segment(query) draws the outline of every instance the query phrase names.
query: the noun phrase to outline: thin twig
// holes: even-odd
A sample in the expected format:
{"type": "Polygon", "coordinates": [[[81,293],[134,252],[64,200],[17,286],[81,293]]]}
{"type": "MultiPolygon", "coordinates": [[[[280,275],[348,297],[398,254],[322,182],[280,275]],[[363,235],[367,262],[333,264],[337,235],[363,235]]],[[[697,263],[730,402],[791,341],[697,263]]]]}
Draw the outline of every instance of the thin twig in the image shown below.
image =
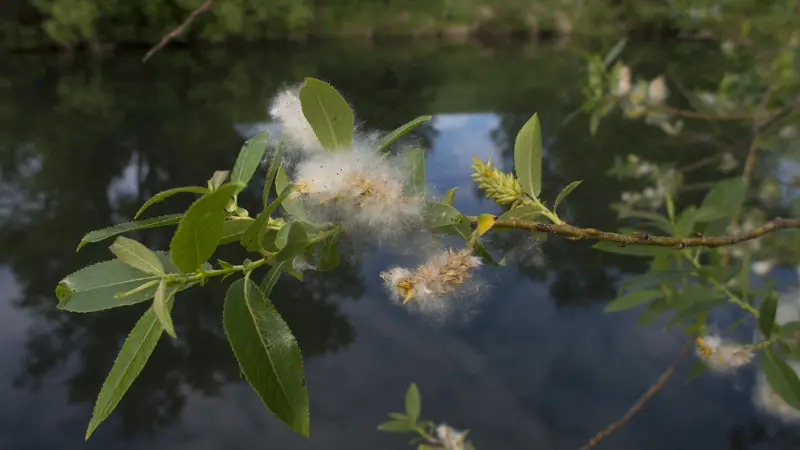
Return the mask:
{"type": "MultiPolygon", "coordinates": [[[[742,176],[743,182],[746,188],[749,187],[750,182],[755,165],[758,148],[758,141],[762,133],[770,127],[776,122],[800,107],[800,100],[782,108],[762,122],[755,121],[752,127],[752,137],[747,157],[746,158],[742,176]]],[[[737,210],[731,223],[731,229],[735,230],[738,226],[743,208],[743,201],[738,204],[737,210]]],[[[759,107],[764,107],[769,98],[771,97],[772,89],[768,89],[761,101],[759,107]]]]}
{"type": "Polygon", "coordinates": [[[143,58],[142,62],[145,62],[170,41],[180,35],[188,25],[192,23],[196,16],[208,10],[212,6],[213,0],[206,0],[204,3],[190,13],[183,23],[166,35],[152,48],[149,50],[143,58]]]}
{"type": "MultiPolygon", "coordinates": [[[[638,233],[631,235],[600,231],[593,228],[582,228],[566,224],[555,224],[522,220],[513,218],[509,219],[498,219],[493,226],[520,229],[543,232],[565,236],[577,240],[585,239],[619,243],[621,248],[628,245],[643,245],[675,248],[680,249],[691,247],[707,247],[711,248],[732,245],[759,238],[782,229],[800,228],[800,219],[791,219],[777,218],[749,232],[727,236],[708,237],[704,236],[696,237],[685,237],[655,236],[644,233],[638,233]]],[[[477,224],[478,217],[474,216],[468,216],[468,220],[473,224],[477,224]]]]}
{"type": "Polygon", "coordinates": [[[633,404],[622,418],[614,422],[598,433],[581,448],[581,450],[588,450],[594,447],[603,439],[608,436],[631,420],[633,416],[639,412],[645,405],[666,383],[674,373],[677,367],[692,346],[695,338],[691,338],[685,344],[674,361],[659,378],[636,403],[633,404]]]}

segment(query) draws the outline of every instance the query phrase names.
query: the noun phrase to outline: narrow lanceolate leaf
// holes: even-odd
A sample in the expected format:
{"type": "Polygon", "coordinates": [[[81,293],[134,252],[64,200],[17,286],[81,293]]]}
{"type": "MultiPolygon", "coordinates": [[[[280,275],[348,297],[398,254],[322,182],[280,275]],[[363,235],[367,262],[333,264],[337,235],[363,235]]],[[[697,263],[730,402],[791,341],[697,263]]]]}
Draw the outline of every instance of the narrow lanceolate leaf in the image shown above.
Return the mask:
{"type": "Polygon", "coordinates": [[[615,45],[608,53],[605,57],[603,63],[604,67],[610,67],[611,63],[615,61],[621,53],[627,43],[627,39],[623,38],[615,44],[615,45]]]}
{"type": "Polygon", "coordinates": [[[193,186],[187,187],[179,187],[160,192],[148,199],[140,208],[133,218],[136,219],[148,208],[154,204],[161,202],[170,197],[176,194],[183,193],[205,194],[209,192],[209,189],[203,187],[193,186]]]}
{"type": "Polygon", "coordinates": [[[659,290],[641,290],[628,293],[615,299],[607,305],[604,311],[607,312],[614,312],[621,311],[633,308],[650,301],[661,295],[659,290]]]}
{"type": "Polygon", "coordinates": [[[567,185],[559,194],[556,199],[554,203],[553,210],[555,212],[559,204],[576,188],[582,183],[582,179],[577,181],[574,181],[567,185]]]}
{"type": "Polygon", "coordinates": [[[410,421],[406,420],[394,420],[380,424],[377,428],[378,431],[381,431],[395,433],[403,433],[413,431],[414,427],[410,421]]]}
{"type": "Polygon", "coordinates": [[[762,369],[768,383],[772,390],[788,404],[794,408],[800,410],[800,380],[795,370],[784,361],[779,354],[770,348],[764,350],[762,358],[762,369]]]}
{"type": "Polygon", "coordinates": [[[516,137],[514,151],[514,160],[515,170],[518,179],[525,192],[532,196],[537,197],[541,190],[542,148],[541,130],[538,115],[534,114],[529,120],[521,129],[516,137]]]}
{"type": "Polygon", "coordinates": [[[353,112],[345,100],[333,86],[320,80],[312,78],[307,78],[299,93],[303,114],[323,147],[329,151],[346,148],[351,146],[354,126],[354,117],[353,112]]]}
{"type": "Polygon", "coordinates": [[[771,336],[775,323],[776,312],[778,304],[778,299],[774,292],[771,292],[762,302],[759,312],[758,322],[759,328],[765,338],[769,338],[771,336]]]}
{"type": "Polygon", "coordinates": [[[400,138],[418,126],[430,120],[432,116],[427,115],[425,116],[420,116],[402,125],[380,139],[377,144],[376,152],[380,152],[384,150],[400,138]]]}
{"type": "Polygon", "coordinates": [[[266,297],[270,297],[271,293],[286,265],[289,264],[289,260],[284,260],[278,262],[272,266],[263,280],[260,286],[261,291],[263,292],[266,297]]]}
{"type": "MultiPolygon", "coordinates": [[[[281,165],[281,160],[285,147],[280,140],[272,155],[269,164],[266,174],[265,182],[262,199],[263,206],[266,207],[269,202],[269,197],[272,186],[275,181],[278,170],[281,165]]],[[[281,189],[276,189],[277,194],[281,192],[281,189]]]]}
{"type": "Polygon", "coordinates": [[[266,151],[269,138],[269,134],[265,131],[258,134],[245,142],[237,158],[230,176],[231,183],[240,183],[243,187],[247,185],[259,166],[263,158],[266,151]]]}
{"type": "Polygon", "coordinates": [[[161,326],[172,338],[177,338],[170,312],[174,294],[178,290],[178,286],[168,286],[165,280],[161,280],[156,290],[154,298],[153,310],[161,326]]]}
{"type": "Polygon", "coordinates": [[[409,171],[410,175],[409,180],[409,184],[406,188],[406,194],[414,196],[424,196],[426,191],[425,153],[423,149],[419,148],[411,148],[403,155],[404,159],[405,169],[409,171]]]}
{"type": "MultiPolygon", "coordinates": [[[[162,334],[163,329],[152,307],[142,316],[131,331],[123,345],[99,393],[86,434],[87,440],[96,429],[113,411],[136,378],[141,372],[156,346],[158,341],[162,334]]],[[[169,301],[166,306],[169,311],[173,303],[169,301]]]]}
{"type": "Polygon", "coordinates": [[[169,215],[155,217],[139,221],[125,222],[102,229],[89,232],[82,239],[78,246],[77,250],[79,250],[88,243],[95,243],[124,233],[129,232],[152,228],[177,224],[181,221],[182,214],[173,214],[169,215]]]}
{"type": "Polygon", "coordinates": [[[159,257],[151,250],[142,244],[134,240],[119,236],[109,248],[114,255],[123,263],[133,268],[149,274],[159,275],[164,273],[164,267],[159,257]]]}
{"type": "Polygon", "coordinates": [[[234,282],[228,290],[223,309],[223,324],[229,342],[243,374],[264,403],[276,416],[301,435],[309,437],[309,405],[303,370],[302,356],[296,340],[288,326],[256,284],[246,278],[234,282]]]}
{"type": "Polygon", "coordinates": [[[698,230],[707,235],[719,235],[725,232],[725,231],[746,195],[746,187],[741,177],[736,177],[717,182],[708,193],[701,204],[700,211],[712,211],[717,213],[718,219],[709,220],[705,228],[698,230]]]}
{"type": "Polygon", "coordinates": [[[271,216],[293,191],[294,185],[290,185],[284,187],[278,198],[266,207],[262,212],[258,214],[256,218],[245,231],[241,236],[240,240],[243,246],[249,251],[258,251],[262,249],[262,236],[271,216]]]}
{"type": "Polygon", "coordinates": [[[449,189],[445,194],[443,201],[443,203],[449,206],[454,206],[454,199],[457,189],[458,191],[458,186],[453,188],[449,189]]]}
{"type": "Polygon", "coordinates": [[[142,285],[159,279],[160,276],[146,273],[131,267],[118,260],[111,260],[89,266],[65,277],[56,288],[56,295],[59,301],[58,308],[64,310],[74,312],[92,312],[121,306],[135,304],[153,298],[156,285],[142,291],[123,297],[115,297],[118,293],[130,291],[142,285]]]}
{"type": "Polygon", "coordinates": [[[417,386],[415,383],[411,383],[405,395],[405,413],[408,418],[410,423],[416,423],[421,413],[421,397],[417,386]]]}
{"type": "Polygon", "coordinates": [[[192,204],[183,217],[171,241],[170,248],[172,261],[180,271],[186,273],[195,271],[207,260],[212,256],[220,241],[226,214],[224,209],[231,197],[242,188],[241,184],[230,183],[221,187],[216,191],[201,198],[192,204]]]}

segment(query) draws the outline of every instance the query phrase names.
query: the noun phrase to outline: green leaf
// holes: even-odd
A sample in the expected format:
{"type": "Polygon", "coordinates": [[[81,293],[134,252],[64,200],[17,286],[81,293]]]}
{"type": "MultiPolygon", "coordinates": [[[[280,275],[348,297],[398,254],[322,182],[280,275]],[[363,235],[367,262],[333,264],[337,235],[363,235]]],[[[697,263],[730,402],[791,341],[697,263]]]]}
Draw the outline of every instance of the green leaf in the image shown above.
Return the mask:
{"type": "Polygon", "coordinates": [[[412,431],[414,430],[412,423],[408,421],[404,421],[394,420],[396,421],[391,421],[380,424],[377,428],[378,431],[390,432],[395,433],[402,433],[412,431]]]}
{"type": "Polygon", "coordinates": [[[77,250],[79,250],[88,243],[94,243],[128,232],[170,225],[176,224],[180,222],[182,214],[173,214],[169,215],[161,216],[145,219],[145,220],[122,223],[98,230],[91,231],[84,236],[78,246],[77,250]]]}
{"type": "Polygon", "coordinates": [[[415,383],[411,383],[405,395],[405,411],[410,423],[416,423],[421,413],[421,400],[419,391],[417,386],[415,383]]]}
{"type": "Polygon", "coordinates": [[[454,199],[457,189],[458,191],[458,186],[450,189],[446,192],[442,203],[443,203],[449,206],[454,206],[454,199]]]}
{"type": "Polygon", "coordinates": [[[306,230],[301,223],[296,221],[287,223],[278,233],[275,242],[276,247],[281,250],[276,257],[276,260],[280,260],[289,259],[303,252],[310,244],[306,230]]]}
{"type": "Polygon", "coordinates": [[[262,236],[271,216],[293,191],[294,185],[289,184],[283,188],[279,196],[262,211],[244,232],[241,237],[241,244],[249,251],[255,252],[263,249],[262,242],[262,236]]]}
{"type": "Polygon", "coordinates": [[[412,148],[404,153],[404,161],[405,167],[410,173],[410,182],[406,190],[407,190],[406,194],[414,196],[425,196],[426,190],[425,154],[423,149],[419,148],[412,148]]]}
{"type": "Polygon", "coordinates": [[[614,312],[621,311],[633,308],[650,301],[651,300],[660,296],[661,292],[658,290],[653,289],[651,290],[642,290],[630,292],[615,299],[608,304],[604,310],[606,312],[614,312]]]}
{"type": "MultiPolygon", "coordinates": [[[[61,280],[56,289],[56,295],[59,301],[58,308],[66,311],[83,313],[97,311],[139,303],[151,299],[155,295],[156,285],[149,288],[124,297],[115,297],[116,294],[132,290],[144,284],[155,280],[159,280],[160,276],[145,273],[130,267],[118,260],[114,259],[89,266],[71,274],[61,280]]],[[[177,268],[171,263],[169,254],[162,252],[156,252],[167,272],[177,272],[177,268]]],[[[193,282],[185,285],[182,290],[189,288],[197,283],[193,282]]],[[[204,264],[203,270],[212,270],[210,265],[204,264]]]]}
{"type": "Polygon", "coordinates": [[[672,225],[668,219],[661,214],[647,211],[639,211],[632,210],[628,211],[622,211],[618,214],[620,218],[640,218],[654,221],[656,226],[657,226],[667,233],[672,233],[673,229],[672,225]]]}
{"type": "Polygon", "coordinates": [[[226,182],[230,173],[229,171],[215,171],[212,176],[208,181],[208,186],[211,191],[215,191],[226,182]]]}
{"type": "Polygon", "coordinates": [[[664,270],[662,271],[651,271],[641,275],[622,282],[621,287],[628,290],[637,290],[657,287],[664,284],[673,285],[692,275],[694,271],[684,270],[664,270]]]}
{"type": "Polygon", "coordinates": [[[497,220],[516,219],[534,222],[539,221],[539,218],[543,216],[543,210],[540,208],[528,205],[524,205],[509,210],[502,214],[497,220]]]}
{"type": "Polygon", "coordinates": [[[559,204],[576,188],[582,183],[582,179],[577,181],[574,181],[567,185],[559,194],[556,199],[553,207],[553,211],[555,212],[559,204]]]}
{"type": "Polygon", "coordinates": [[[274,287],[279,279],[282,272],[284,268],[284,266],[288,264],[288,260],[284,260],[282,261],[278,261],[276,264],[272,266],[263,280],[260,286],[261,291],[263,292],[265,296],[269,297],[274,287]]]}
{"type": "Polygon", "coordinates": [[[624,49],[627,42],[627,38],[623,38],[617,42],[614,46],[606,55],[604,59],[603,64],[605,67],[609,67],[618,57],[624,49]]]}
{"type": "Polygon", "coordinates": [[[277,417],[303,436],[309,437],[309,411],[308,394],[305,385],[302,356],[296,340],[288,326],[256,284],[247,278],[243,278],[233,283],[227,291],[223,309],[223,324],[229,342],[243,374],[264,403],[277,417]]]}
{"type": "Polygon", "coordinates": [[[427,115],[425,116],[420,116],[402,125],[380,139],[377,144],[376,153],[384,150],[393,143],[416,127],[430,120],[432,116],[427,115]]]}
{"type": "Polygon", "coordinates": [[[708,193],[701,204],[700,210],[713,210],[718,212],[722,217],[708,222],[704,229],[699,230],[704,234],[709,235],[719,235],[724,233],[729,224],[738,209],[746,194],[746,187],[741,177],[736,177],[723,180],[715,184],[708,193]]]}
{"type": "Polygon", "coordinates": [[[668,304],[665,297],[659,297],[647,305],[642,311],[637,319],[637,325],[648,325],[660,317],[664,312],[668,310],[668,304]]]}
{"type": "Polygon", "coordinates": [[[427,201],[424,206],[423,212],[427,227],[432,228],[439,228],[446,227],[458,224],[461,214],[458,210],[451,206],[440,202],[427,201]]]}
{"type": "Polygon", "coordinates": [[[763,353],[762,360],[762,369],[768,383],[772,390],[788,404],[794,408],[800,410],[800,380],[795,370],[784,361],[779,354],[770,348],[766,348],[763,353]]]}
{"type": "Polygon", "coordinates": [[[60,281],[56,289],[56,295],[59,301],[58,308],[64,310],[72,312],[92,312],[122,306],[134,304],[153,298],[156,286],[124,297],[115,297],[116,294],[132,290],[141,285],[159,279],[161,276],[145,273],[133,268],[116,259],[91,265],[69,275],[60,281]]]}
{"type": "Polygon", "coordinates": [[[152,308],[161,326],[172,338],[177,338],[170,312],[173,301],[174,301],[173,296],[178,290],[178,286],[167,286],[167,282],[162,279],[157,288],[155,294],[152,308]]]}
{"type": "Polygon", "coordinates": [[[269,135],[265,130],[245,142],[235,162],[230,179],[231,183],[236,183],[241,184],[240,191],[247,185],[259,166],[266,152],[269,135]]]}
{"type": "Polygon", "coordinates": [[[354,117],[353,112],[345,100],[333,86],[320,80],[312,78],[306,78],[304,84],[301,88],[299,93],[303,114],[313,130],[321,145],[329,151],[347,148],[351,145],[354,126],[354,117]]]}
{"type": "Polygon", "coordinates": [[[689,206],[682,212],[675,226],[675,235],[679,237],[685,237],[689,235],[693,230],[696,219],[697,210],[695,206],[689,206]]]}
{"type": "Polygon", "coordinates": [[[159,257],[151,250],[142,244],[134,240],[120,236],[115,241],[109,248],[114,255],[122,262],[133,268],[149,274],[159,275],[164,273],[164,267],[159,257]]]}
{"type": "MultiPolygon", "coordinates": [[[[293,198],[287,197],[281,204],[284,210],[292,217],[298,220],[307,220],[308,218],[303,202],[302,197],[293,198]]],[[[287,187],[291,184],[283,164],[281,164],[278,170],[275,183],[277,192],[283,193],[287,187]]]]}
{"type": "MultiPolygon", "coordinates": [[[[134,381],[141,372],[156,346],[162,334],[163,329],[151,306],[143,315],[136,324],[125,341],[101,389],[95,404],[90,422],[87,429],[86,436],[87,440],[103,421],[111,414],[134,381]]],[[[173,303],[169,301],[166,306],[169,311],[173,303]]]]}
{"type": "Polygon", "coordinates": [[[161,202],[167,198],[179,193],[186,193],[205,194],[209,192],[209,189],[203,187],[193,186],[187,187],[179,187],[160,192],[148,199],[140,208],[133,218],[136,219],[148,208],[154,204],[161,202]]]}
{"type": "Polygon", "coordinates": [[[621,246],[617,243],[604,241],[598,243],[593,246],[595,249],[611,253],[635,256],[656,256],[669,253],[674,253],[675,250],[667,247],[663,247],[643,245],[633,245],[621,246]]]}
{"type": "Polygon", "coordinates": [[[242,218],[238,219],[226,220],[223,224],[221,237],[219,245],[222,245],[234,242],[239,241],[244,233],[251,225],[255,220],[251,218],[242,218]]]}
{"type": "Polygon", "coordinates": [[[440,229],[439,230],[457,234],[465,239],[469,239],[471,232],[471,227],[466,216],[453,207],[444,203],[438,202],[426,201],[423,210],[423,217],[428,228],[440,229]]]}
{"type": "MultiPolygon", "coordinates": [[[[271,157],[267,171],[265,180],[262,201],[265,208],[268,204],[272,185],[275,181],[278,170],[281,165],[281,159],[285,148],[281,140],[275,149],[271,157]]],[[[281,189],[276,189],[277,194],[281,192],[281,189]]]]}
{"type": "Polygon", "coordinates": [[[225,207],[232,196],[242,188],[242,184],[228,183],[212,193],[200,198],[190,206],[184,215],[171,241],[170,248],[172,261],[180,271],[186,273],[195,271],[213,255],[221,239],[223,226],[226,216],[225,207]]]}
{"type": "Polygon", "coordinates": [[[388,416],[393,419],[399,421],[404,421],[408,422],[408,418],[405,414],[397,413],[388,413],[388,416]]]}
{"type": "Polygon", "coordinates": [[[534,197],[538,197],[541,190],[542,150],[542,143],[540,126],[538,115],[534,114],[529,120],[521,129],[516,137],[514,149],[514,160],[515,170],[518,179],[525,192],[534,197]]]}
{"type": "Polygon", "coordinates": [[[338,267],[340,259],[339,250],[339,233],[331,233],[321,241],[317,245],[318,250],[316,262],[316,268],[320,271],[329,271],[338,267]]]}
{"type": "Polygon", "coordinates": [[[767,339],[771,336],[773,328],[775,324],[775,320],[778,301],[777,295],[773,292],[763,300],[759,312],[758,325],[761,332],[767,339]]]}

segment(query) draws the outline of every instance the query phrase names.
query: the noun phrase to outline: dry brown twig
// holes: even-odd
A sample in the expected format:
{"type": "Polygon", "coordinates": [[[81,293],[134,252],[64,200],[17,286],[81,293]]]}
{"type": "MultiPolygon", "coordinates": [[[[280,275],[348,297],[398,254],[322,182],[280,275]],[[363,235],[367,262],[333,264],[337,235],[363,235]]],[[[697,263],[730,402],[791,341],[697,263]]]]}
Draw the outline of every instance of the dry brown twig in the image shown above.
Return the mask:
{"type": "Polygon", "coordinates": [[[177,27],[169,33],[162,37],[162,39],[144,55],[142,62],[145,62],[164,46],[183,32],[185,28],[189,26],[195,19],[198,15],[208,10],[212,6],[213,0],[206,0],[204,3],[190,13],[188,17],[177,27]]]}
{"type": "Polygon", "coordinates": [[[691,348],[694,341],[694,336],[686,342],[674,361],[652,386],[639,398],[620,419],[614,422],[599,432],[582,447],[581,450],[588,450],[596,446],[600,441],[608,436],[631,420],[635,414],[637,414],[654,395],[661,390],[666,383],[676,370],[679,364],[691,348]]]}
{"type": "MultiPolygon", "coordinates": [[[[495,222],[494,227],[504,227],[543,232],[565,236],[577,240],[585,239],[619,243],[620,246],[637,245],[668,247],[679,249],[691,247],[718,247],[732,245],[759,238],[782,229],[800,228],[800,219],[789,219],[777,218],[749,232],[728,236],[706,237],[687,237],[655,236],[643,233],[628,235],[617,233],[600,231],[592,228],[582,228],[566,224],[559,225],[555,224],[514,219],[499,219],[495,222]]],[[[472,225],[477,223],[478,218],[474,216],[467,216],[472,225]]]]}

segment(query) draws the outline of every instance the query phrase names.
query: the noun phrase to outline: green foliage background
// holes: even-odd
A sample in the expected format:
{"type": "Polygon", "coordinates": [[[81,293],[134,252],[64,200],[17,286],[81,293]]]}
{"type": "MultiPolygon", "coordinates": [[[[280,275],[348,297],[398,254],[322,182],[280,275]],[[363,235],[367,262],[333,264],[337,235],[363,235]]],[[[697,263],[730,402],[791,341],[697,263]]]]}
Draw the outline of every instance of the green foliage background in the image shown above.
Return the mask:
{"type": "MultiPolygon", "coordinates": [[[[767,2],[756,0],[703,1],[635,0],[535,0],[340,0],[332,1],[310,0],[215,0],[210,10],[204,13],[179,39],[183,41],[251,41],[267,39],[344,36],[407,36],[445,34],[509,34],[548,31],[594,35],[627,29],[664,31],[670,29],[694,27],[701,21],[704,27],[721,28],[740,27],[740,22],[757,17],[757,25],[763,29],[774,29],[777,22],[789,21],[797,6],[797,0],[767,2]],[[721,7],[727,12],[726,20],[720,20],[715,12],[721,7]]],[[[46,46],[76,47],[83,46],[98,48],[104,44],[145,44],[154,42],[181,23],[191,11],[200,6],[204,0],[144,0],[136,1],[114,0],[10,0],[0,4],[0,47],[7,49],[28,49],[46,46]]]]}

